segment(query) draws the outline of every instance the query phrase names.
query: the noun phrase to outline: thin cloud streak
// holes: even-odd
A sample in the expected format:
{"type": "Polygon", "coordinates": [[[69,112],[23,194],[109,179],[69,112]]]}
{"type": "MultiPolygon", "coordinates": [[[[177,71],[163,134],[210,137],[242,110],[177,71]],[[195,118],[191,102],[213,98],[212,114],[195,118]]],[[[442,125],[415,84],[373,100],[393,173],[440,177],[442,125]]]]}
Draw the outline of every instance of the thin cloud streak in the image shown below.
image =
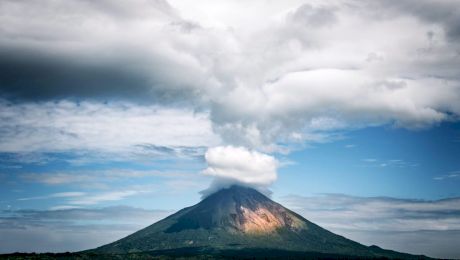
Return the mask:
{"type": "Polygon", "coordinates": [[[17,175],[26,182],[39,183],[50,185],[77,184],[86,184],[104,182],[118,181],[126,179],[154,177],[167,178],[190,178],[195,175],[192,173],[172,172],[168,171],[167,172],[155,170],[137,170],[115,169],[110,169],[106,170],[97,170],[75,171],[70,171],[43,173],[22,173],[17,175]]]}
{"type": "Polygon", "coordinates": [[[432,179],[439,181],[440,181],[452,179],[460,179],[460,171],[453,171],[445,175],[437,176],[432,179]]]}
{"type": "Polygon", "coordinates": [[[25,198],[21,198],[17,199],[20,201],[35,200],[49,199],[56,198],[69,198],[83,196],[87,194],[83,192],[61,192],[59,193],[55,193],[43,196],[31,197],[25,198]]]}

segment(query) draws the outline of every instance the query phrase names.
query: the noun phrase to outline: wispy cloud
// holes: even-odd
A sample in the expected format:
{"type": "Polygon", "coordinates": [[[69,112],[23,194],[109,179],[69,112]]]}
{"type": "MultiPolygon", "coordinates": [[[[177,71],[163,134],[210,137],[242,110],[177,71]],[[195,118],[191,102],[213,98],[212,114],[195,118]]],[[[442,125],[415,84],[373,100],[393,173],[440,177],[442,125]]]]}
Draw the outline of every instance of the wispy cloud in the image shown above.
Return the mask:
{"type": "MultiPolygon", "coordinates": [[[[58,209],[62,209],[86,206],[89,205],[97,205],[105,202],[109,202],[120,201],[133,196],[151,193],[155,192],[157,187],[155,185],[147,184],[145,185],[134,185],[128,186],[122,189],[117,190],[105,191],[69,192],[64,192],[48,194],[39,196],[20,198],[16,199],[19,201],[42,200],[59,199],[61,205],[54,206],[51,208],[58,209]]],[[[171,184],[166,183],[167,186],[171,184]]]]}
{"type": "Polygon", "coordinates": [[[417,167],[419,163],[410,162],[400,159],[384,159],[370,158],[367,158],[360,160],[365,163],[363,166],[368,167],[395,167],[399,168],[412,167],[417,167]]]}
{"type": "Polygon", "coordinates": [[[460,179],[460,171],[453,171],[447,174],[434,177],[433,179],[439,181],[450,179],[460,179]]]}
{"type": "Polygon", "coordinates": [[[54,206],[49,208],[49,210],[55,211],[58,210],[62,210],[77,209],[82,208],[81,206],[69,205],[57,205],[59,206],[54,206]]]}
{"type": "Polygon", "coordinates": [[[21,198],[17,199],[20,201],[35,200],[45,199],[58,198],[69,198],[83,196],[87,194],[83,192],[62,192],[60,193],[55,193],[43,196],[30,197],[26,198],[21,198]]]}
{"type": "Polygon", "coordinates": [[[129,197],[145,194],[151,193],[155,192],[155,185],[134,185],[118,190],[107,191],[91,192],[80,192],[58,193],[42,196],[29,198],[19,199],[21,200],[42,199],[59,198],[64,199],[65,205],[60,205],[61,207],[70,206],[78,206],[97,205],[106,202],[110,202],[121,201],[129,197]]]}
{"type": "Polygon", "coordinates": [[[137,189],[135,190],[127,190],[107,192],[91,194],[89,194],[86,196],[82,196],[68,201],[69,204],[76,205],[93,205],[101,203],[101,202],[116,201],[122,200],[128,197],[145,193],[152,192],[148,190],[141,190],[137,189]]]}
{"type": "Polygon", "coordinates": [[[8,168],[12,169],[16,168],[21,169],[23,164],[40,165],[45,165],[53,162],[57,160],[57,157],[46,153],[38,152],[12,152],[14,153],[0,151],[0,162],[2,162],[2,168],[8,168]]]}
{"type": "Polygon", "coordinates": [[[85,101],[79,102],[68,101],[21,104],[12,104],[0,98],[0,128],[3,132],[0,136],[0,152],[21,156],[20,161],[46,162],[43,157],[43,152],[95,151],[102,153],[147,153],[151,155],[163,156],[168,153],[173,153],[177,155],[194,153],[196,148],[203,148],[220,142],[218,137],[213,133],[208,114],[203,112],[197,113],[185,108],[168,108],[155,105],[143,106],[119,102],[106,103],[85,101]]]}
{"type": "Polygon", "coordinates": [[[29,182],[40,183],[50,185],[58,185],[71,184],[80,185],[87,184],[104,183],[123,180],[123,179],[144,178],[148,177],[171,178],[191,178],[194,173],[168,171],[148,170],[111,169],[107,170],[96,170],[74,171],[49,172],[47,173],[22,173],[17,175],[22,179],[29,182]]]}
{"type": "Polygon", "coordinates": [[[377,159],[371,158],[365,158],[367,159],[362,159],[362,161],[370,163],[377,162],[377,159]]]}

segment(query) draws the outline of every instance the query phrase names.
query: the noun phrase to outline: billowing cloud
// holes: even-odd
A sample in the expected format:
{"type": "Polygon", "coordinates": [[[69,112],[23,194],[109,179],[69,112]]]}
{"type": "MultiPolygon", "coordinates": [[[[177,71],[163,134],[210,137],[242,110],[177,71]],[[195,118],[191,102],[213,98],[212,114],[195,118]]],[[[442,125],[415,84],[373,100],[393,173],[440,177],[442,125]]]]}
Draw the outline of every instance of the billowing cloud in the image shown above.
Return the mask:
{"type": "Polygon", "coordinates": [[[249,150],[243,147],[223,146],[210,148],[206,153],[205,158],[208,166],[203,172],[203,174],[211,176],[216,179],[209,189],[209,193],[223,185],[239,184],[261,188],[266,187],[272,183],[277,179],[277,173],[278,161],[272,156],[258,152],[253,150],[249,150]]]}
{"type": "Polygon", "coordinates": [[[0,12],[0,91],[3,96],[18,100],[77,98],[108,99],[122,99],[137,103],[152,103],[163,106],[183,106],[209,112],[213,130],[228,144],[247,147],[270,153],[283,150],[283,146],[294,143],[331,141],[332,132],[369,126],[388,124],[412,129],[432,126],[446,121],[457,120],[460,114],[460,84],[457,36],[460,4],[455,1],[424,0],[416,3],[405,1],[376,1],[371,3],[359,0],[335,1],[312,1],[307,4],[294,0],[281,3],[258,1],[247,4],[223,1],[217,6],[211,1],[203,0],[190,5],[181,1],[150,1],[136,0],[127,4],[120,1],[98,3],[79,1],[29,3],[3,0],[0,12]]]}
{"type": "MultiPolygon", "coordinates": [[[[121,155],[130,160],[140,156],[156,158],[204,155],[209,167],[203,173],[215,179],[209,190],[236,183],[265,189],[276,179],[278,163],[272,154],[288,151],[294,145],[335,140],[343,131],[365,127],[385,125],[415,129],[430,127],[448,121],[457,121],[460,116],[460,28],[460,2],[455,0],[390,1],[338,0],[287,1],[175,0],[92,1],[72,0],[15,1],[3,0],[0,4],[0,160],[44,165],[56,159],[51,153],[63,154],[70,151],[81,155],[71,163],[83,165],[85,160],[112,161],[121,155]]],[[[295,198],[286,204],[326,227],[360,241],[375,241],[377,231],[384,240],[374,243],[403,251],[399,246],[415,245],[413,253],[430,247],[413,242],[432,238],[439,253],[435,256],[460,257],[444,240],[457,241],[459,236],[458,200],[424,201],[327,196],[320,198],[295,198]]],[[[2,232],[1,248],[17,248],[26,244],[31,251],[84,249],[95,244],[86,237],[98,238],[98,244],[112,241],[130,232],[114,234],[107,228],[102,236],[93,226],[85,230],[65,226],[60,232],[48,232],[60,228],[58,219],[47,227],[45,221],[23,224],[17,223],[35,219],[35,215],[17,211],[18,218],[3,217],[0,221],[2,232]]],[[[136,172],[76,172],[28,173],[19,174],[21,180],[48,185],[86,185],[95,182],[144,178],[158,173],[136,172]]],[[[82,207],[123,200],[149,191],[140,187],[102,192],[77,193],[59,192],[41,196],[32,195],[23,199],[62,199],[65,203],[56,208],[82,207]]],[[[366,165],[403,167],[404,162],[368,159],[366,165]]],[[[170,181],[171,187],[190,187],[187,179],[170,181]]],[[[459,177],[455,172],[435,177],[437,181],[459,177]]],[[[3,163],[5,168],[23,166],[3,163]]],[[[0,178],[8,180],[10,175],[2,174],[0,178]]]]}

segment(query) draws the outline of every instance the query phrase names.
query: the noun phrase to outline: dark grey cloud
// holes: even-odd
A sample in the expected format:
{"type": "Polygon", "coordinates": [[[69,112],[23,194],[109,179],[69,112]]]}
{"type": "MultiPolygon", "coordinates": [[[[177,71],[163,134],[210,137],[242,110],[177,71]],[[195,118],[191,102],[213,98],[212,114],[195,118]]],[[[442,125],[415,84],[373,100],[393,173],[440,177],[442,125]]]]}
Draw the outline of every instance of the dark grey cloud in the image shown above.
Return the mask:
{"type": "MultiPolygon", "coordinates": [[[[394,12],[394,14],[399,15],[410,14],[417,18],[429,23],[437,24],[443,27],[449,39],[453,41],[457,40],[458,41],[460,37],[460,27],[458,26],[460,23],[460,6],[458,1],[454,0],[445,0],[441,1],[427,0],[414,1],[406,0],[401,1],[381,0],[377,1],[380,5],[377,10],[384,10],[388,12],[394,12]]],[[[431,31],[430,35],[434,34],[431,31]]]]}
{"type": "MultiPolygon", "coordinates": [[[[107,57],[90,57],[98,54],[89,54],[69,53],[71,58],[45,50],[13,47],[0,47],[0,95],[12,99],[41,100],[64,99],[73,99],[80,100],[86,98],[104,100],[126,100],[144,103],[183,103],[188,104],[197,97],[193,87],[196,82],[187,80],[184,75],[192,75],[190,69],[183,65],[160,57],[145,58],[145,54],[136,49],[120,49],[118,54],[116,49],[107,57]]],[[[191,76],[190,79],[197,81],[196,77],[191,76]]],[[[96,52],[103,52],[102,48],[96,52]]]]}
{"type": "Polygon", "coordinates": [[[146,155],[150,158],[152,157],[165,159],[170,158],[194,158],[198,159],[202,158],[206,151],[207,147],[203,146],[199,147],[175,146],[159,146],[152,144],[141,144],[136,146],[142,149],[137,153],[138,155],[142,154],[146,155]]]}
{"type": "Polygon", "coordinates": [[[22,98],[32,100],[63,98],[98,98],[103,100],[118,99],[155,102],[174,102],[187,96],[187,100],[193,99],[193,90],[188,91],[197,81],[192,68],[184,62],[175,59],[181,59],[180,55],[173,50],[168,54],[160,48],[162,35],[177,31],[176,26],[188,30],[197,27],[179,17],[176,12],[167,2],[162,0],[150,1],[137,0],[127,4],[121,1],[75,1],[57,2],[47,1],[39,3],[34,1],[29,2],[5,1],[1,3],[0,19],[2,23],[0,30],[2,37],[0,41],[0,95],[12,98],[22,98]],[[143,24],[142,32],[129,31],[138,24],[143,24]],[[143,38],[134,38],[141,33],[143,38]]]}
{"type": "MultiPolygon", "coordinates": [[[[109,62],[96,64],[85,63],[77,60],[70,60],[66,58],[51,54],[39,53],[35,50],[26,50],[18,48],[4,48],[0,50],[0,83],[3,96],[19,97],[29,99],[73,98],[100,98],[104,99],[123,98],[138,98],[142,96],[138,93],[148,93],[150,86],[149,80],[143,75],[138,75],[134,72],[130,72],[124,68],[127,61],[120,59],[109,62]]],[[[153,99],[153,95],[145,98],[153,99]]]]}
{"type": "Polygon", "coordinates": [[[287,17],[295,22],[303,26],[310,27],[315,27],[322,26],[331,25],[337,22],[337,17],[335,14],[336,8],[332,7],[326,7],[322,6],[318,7],[314,7],[309,4],[303,4],[287,17]]]}

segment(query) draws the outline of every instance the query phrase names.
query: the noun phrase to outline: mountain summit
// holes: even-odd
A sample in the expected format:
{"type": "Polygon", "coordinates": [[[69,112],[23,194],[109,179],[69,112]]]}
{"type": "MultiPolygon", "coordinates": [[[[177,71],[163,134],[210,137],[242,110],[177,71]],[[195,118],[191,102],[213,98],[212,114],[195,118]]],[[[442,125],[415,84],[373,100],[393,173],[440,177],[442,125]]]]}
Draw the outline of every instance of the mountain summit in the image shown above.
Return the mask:
{"type": "Polygon", "coordinates": [[[285,255],[311,253],[348,256],[377,257],[404,258],[411,257],[409,255],[381,249],[376,246],[368,247],[328,231],[309,221],[270,199],[254,189],[240,186],[234,186],[221,190],[207,197],[197,204],[183,209],[172,215],[124,238],[117,241],[89,251],[98,254],[104,253],[115,254],[146,252],[192,252],[206,254],[224,254],[231,251],[234,256],[241,252],[260,255],[261,252],[277,252],[285,255]]]}

